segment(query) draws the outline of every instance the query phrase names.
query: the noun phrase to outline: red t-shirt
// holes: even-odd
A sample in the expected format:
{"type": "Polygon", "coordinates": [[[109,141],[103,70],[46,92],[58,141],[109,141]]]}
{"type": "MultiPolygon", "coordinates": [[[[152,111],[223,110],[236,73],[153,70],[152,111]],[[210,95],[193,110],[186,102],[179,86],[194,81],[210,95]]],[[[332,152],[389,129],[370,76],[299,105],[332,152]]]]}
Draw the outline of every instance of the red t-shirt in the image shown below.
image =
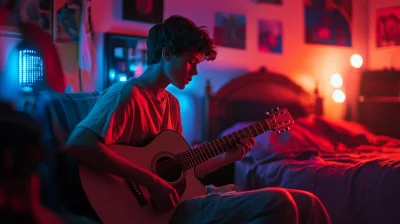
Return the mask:
{"type": "Polygon", "coordinates": [[[116,83],[103,92],[86,118],[77,125],[77,127],[83,127],[91,130],[103,138],[105,144],[118,144],[134,146],[142,146],[148,144],[157,134],[163,130],[168,129],[176,131],[182,135],[182,128],[179,102],[172,94],[165,90],[161,100],[157,99],[145,86],[143,82],[138,78],[132,78],[124,82],[116,83]]]}

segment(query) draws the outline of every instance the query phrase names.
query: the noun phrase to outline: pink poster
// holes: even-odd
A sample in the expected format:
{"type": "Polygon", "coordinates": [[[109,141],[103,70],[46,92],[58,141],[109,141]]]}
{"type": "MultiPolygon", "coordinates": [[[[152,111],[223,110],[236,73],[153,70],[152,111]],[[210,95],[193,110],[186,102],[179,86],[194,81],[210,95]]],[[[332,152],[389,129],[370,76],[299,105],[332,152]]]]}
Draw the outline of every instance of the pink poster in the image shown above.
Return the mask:
{"type": "Polygon", "coordinates": [[[395,7],[378,9],[376,13],[376,46],[377,48],[393,46],[400,46],[400,6],[395,7]]]}

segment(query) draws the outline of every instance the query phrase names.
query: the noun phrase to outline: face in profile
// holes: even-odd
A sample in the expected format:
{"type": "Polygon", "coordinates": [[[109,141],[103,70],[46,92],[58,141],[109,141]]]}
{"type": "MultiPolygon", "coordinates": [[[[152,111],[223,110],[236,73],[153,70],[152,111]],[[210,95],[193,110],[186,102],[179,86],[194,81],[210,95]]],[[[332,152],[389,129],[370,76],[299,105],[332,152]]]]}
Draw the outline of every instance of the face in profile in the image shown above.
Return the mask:
{"type": "Polygon", "coordinates": [[[198,75],[197,66],[203,59],[203,54],[192,50],[190,52],[185,52],[178,56],[174,55],[169,55],[165,57],[166,59],[165,67],[166,75],[170,82],[170,83],[180,89],[184,89],[187,84],[192,80],[193,76],[198,75]]]}

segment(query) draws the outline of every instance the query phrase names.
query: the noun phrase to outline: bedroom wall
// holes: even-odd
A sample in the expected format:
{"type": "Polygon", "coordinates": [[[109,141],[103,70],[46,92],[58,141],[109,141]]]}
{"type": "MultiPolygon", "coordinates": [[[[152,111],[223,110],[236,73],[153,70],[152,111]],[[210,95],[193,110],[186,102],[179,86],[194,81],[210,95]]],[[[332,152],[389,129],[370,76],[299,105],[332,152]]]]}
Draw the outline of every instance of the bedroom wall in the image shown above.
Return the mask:
{"type": "Polygon", "coordinates": [[[18,67],[15,65],[18,65],[18,54],[15,49],[21,41],[21,35],[18,29],[7,27],[0,23],[0,99],[14,100],[16,95],[16,88],[9,88],[18,86],[18,67]]]}
{"type": "MultiPolygon", "coordinates": [[[[188,87],[186,91],[199,102],[204,94],[204,85],[206,80],[210,79],[215,90],[217,90],[231,79],[242,74],[247,71],[256,70],[261,66],[265,66],[272,70],[289,76],[302,85],[308,90],[312,91],[315,86],[315,80],[319,81],[322,92],[325,98],[325,111],[330,111],[326,115],[333,118],[341,118],[345,116],[346,110],[346,104],[337,104],[332,101],[331,96],[333,90],[330,86],[329,79],[331,74],[338,72],[344,76],[347,95],[351,108],[355,107],[354,103],[357,96],[360,71],[350,67],[349,59],[352,54],[357,53],[367,59],[368,53],[367,36],[368,32],[367,13],[368,4],[365,4],[365,0],[354,0],[353,19],[353,48],[316,45],[308,45],[304,43],[304,27],[303,0],[284,1],[284,6],[278,6],[267,4],[255,4],[248,0],[231,0],[227,5],[226,1],[196,0],[190,1],[182,0],[165,0],[165,17],[174,14],[181,14],[190,18],[197,24],[206,25],[212,36],[215,12],[226,12],[246,15],[247,32],[246,49],[242,50],[222,47],[218,47],[219,57],[213,62],[204,62],[199,68],[199,74],[188,87]],[[260,18],[280,19],[283,24],[283,55],[276,55],[259,52],[257,44],[258,38],[257,23],[260,18]]],[[[92,5],[94,25],[96,35],[98,65],[102,65],[102,33],[107,32],[135,35],[145,35],[152,25],[121,20],[121,14],[122,0],[111,1],[105,0],[98,0],[92,5]]],[[[201,119],[197,119],[191,126],[185,129],[196,130],[189,138],[200,139],[201,119]]],[[[197,105],[192,112],[185,114],[194,119],[202,115],[198,110],[202,108],[197,105]]],[[[97,77],[102,77],[102,70],[97,70],[97,77]]],[[[99,78],[93,77],[93,79],[102,80],[99,78]]],[[[99,81],[95,86],[100,86],[99,81]]]]}
{"type": "Polygon", "coordinates": [[[395,6],[400,6],[400,0],[369,0],[369,16],[370,20],[369,21],[369,40],[368,44],[369,48],[369,69],[377,70],[387,68],[392,68],[400,69],[400,46],[387,47],[383,48],[377,48],[376,43],[376,10],[378,9],[390,7],[395,6]]]}
{"type": "MultiPolygon", "coordinates": [[[[329,111],[326,116],[333,118],[344,118],[347,104],[337,104],[332,101],[331,96],[333,90],[329,85],[329,76],[337,71],[345,77],[345,88],[350,105],[353,109],[358,90],[359,71],[350,67],[349,57],[356,52],[368,60],[368,18],[368,4],[364,4],[366,0],[353,0],[353,48],[316,45],[309,45],[304,43],[304,11],[303,0],[285,0],[282,6],[266,4],[256,4],[249,0],[230,0],[228,5],[224,0],[213,1],[209,0],[165,0],[164,17],[174,14],[181,14],[188,17],[198,24],[207,26],[212,36],[215,17],[215,12],[222,12],[246,15],[246,50],[241,50],[222,47],[218,47],[219,57],[213,62],[205,62],[199,66],[199,74],[182,94],[189,96],[195,101],[194,107],[188,107],[186,114],[192,122],[184,127],[186,133],[190,133],[189,140],[200,138],[202,124],[201,101],[204,94],[204,85],[206,80],[210,79],[215,91],[232,79],[248,71],[258,70],[260,66],[266,66],[269,70],[287,75],[311,92],[314,88],[317,80],[325,99],[325,111],[329,111]],[[283,25],[283,54],[278,55],[259,52],[257,44],[258,38],[257,23],[262,18],[281,20],[283,25]]],[[[152,24],[147,24],[121,20],[122,0],[97,0],[92,3],[92,15],[96,46],[97,68],[93,75],[83,74],[82,91],[91,91],[100,88],[103,75],[103,42],[102,35],[106,32],[134,35],[146,35],[152,24]]],[[[78,48],[77,44],[57,44],[62,60],[68,83],[74,91],[80,91],[78,72],[77,52],[78,48]]],[[[171,91],[178,95],[177,90],[171,87],[171,91]]]]}

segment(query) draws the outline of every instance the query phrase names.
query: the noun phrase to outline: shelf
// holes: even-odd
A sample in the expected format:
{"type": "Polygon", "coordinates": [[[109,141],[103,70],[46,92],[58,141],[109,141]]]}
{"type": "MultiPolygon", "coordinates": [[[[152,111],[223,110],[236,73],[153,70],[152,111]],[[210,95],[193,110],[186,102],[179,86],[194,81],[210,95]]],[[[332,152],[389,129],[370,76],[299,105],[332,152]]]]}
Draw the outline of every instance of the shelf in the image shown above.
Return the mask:
{"type": "Polygon", "coordinates": [[[361,96],[359,98],[359,102],[363,103],[367,102],[384,103],[400,103],[400,96],[387,96],[371,97],[365,98],[367,97],[361,96]]]}
{"type": "Polygon", "coordinates": [[[17,27],[4,26],[0,26],[0,37],[15,38],[22,39],[22,33],[21,33],[19,28],[17,27]]]}

